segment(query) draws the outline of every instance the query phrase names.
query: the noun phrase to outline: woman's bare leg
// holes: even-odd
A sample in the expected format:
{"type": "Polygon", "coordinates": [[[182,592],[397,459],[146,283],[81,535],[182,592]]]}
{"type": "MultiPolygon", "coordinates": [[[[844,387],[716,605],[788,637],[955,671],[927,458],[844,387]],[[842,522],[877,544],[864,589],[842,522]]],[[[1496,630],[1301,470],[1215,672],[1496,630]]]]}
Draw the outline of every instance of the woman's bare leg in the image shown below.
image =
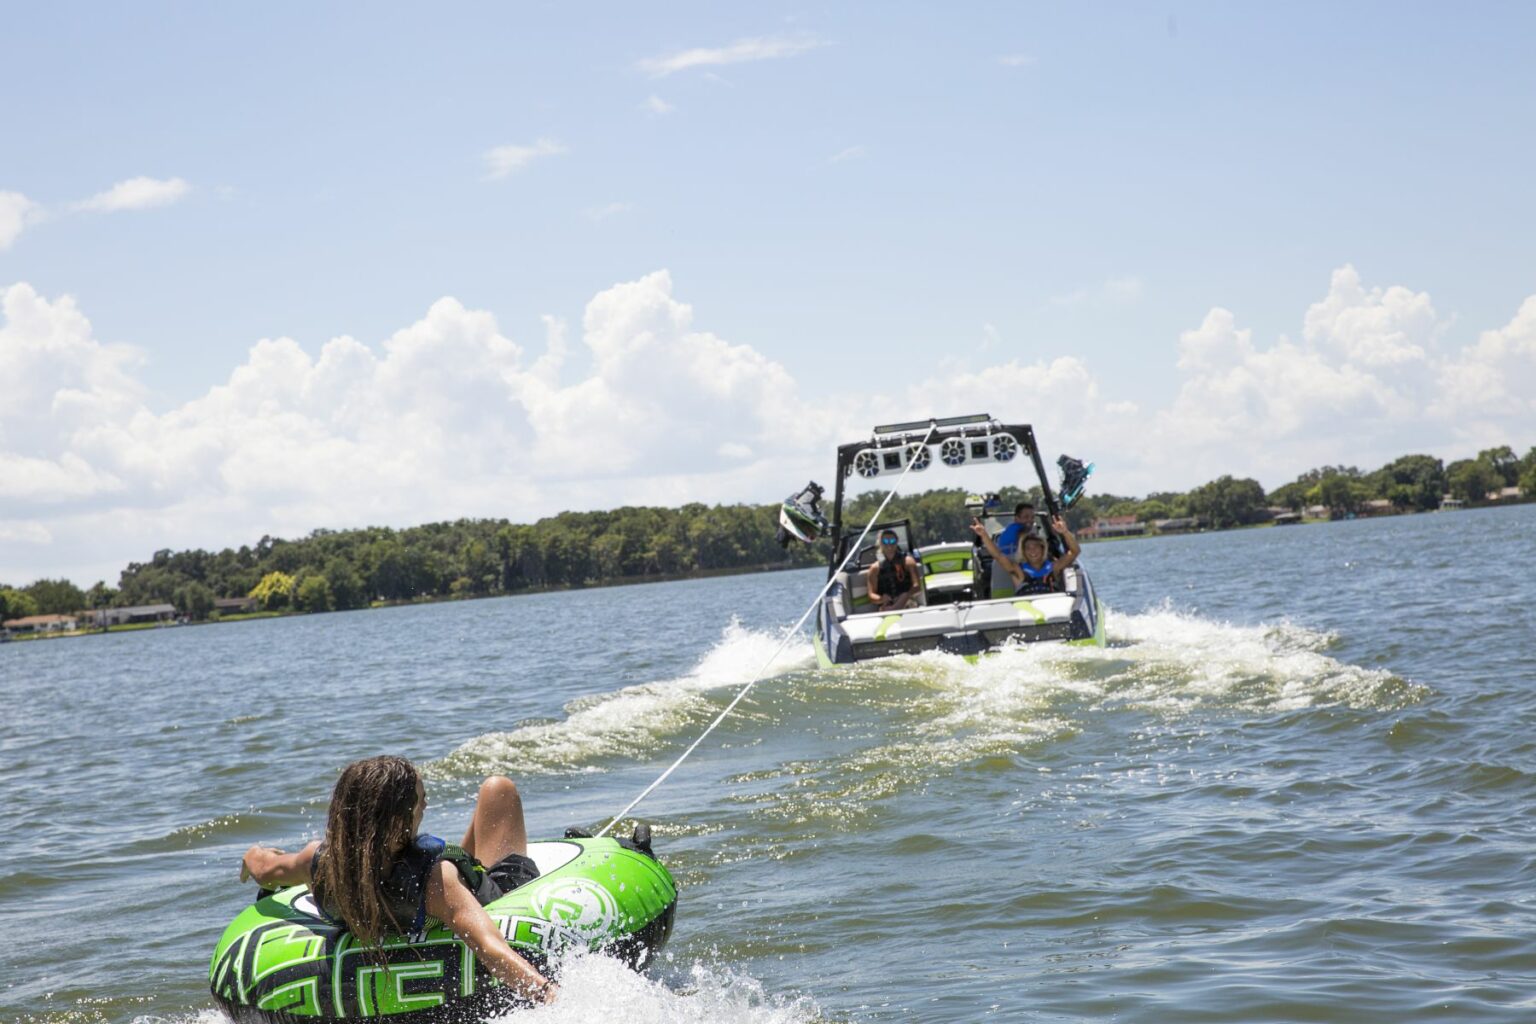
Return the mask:
{"type": "Polygon", "coordinates": [[[510,853],[527,854],[527,836],[521,797],[514,782],[503,776],[491,776],[484,781],[479,790],[471,822],[464,836],[462,847],[488,868],[510,853]]]}

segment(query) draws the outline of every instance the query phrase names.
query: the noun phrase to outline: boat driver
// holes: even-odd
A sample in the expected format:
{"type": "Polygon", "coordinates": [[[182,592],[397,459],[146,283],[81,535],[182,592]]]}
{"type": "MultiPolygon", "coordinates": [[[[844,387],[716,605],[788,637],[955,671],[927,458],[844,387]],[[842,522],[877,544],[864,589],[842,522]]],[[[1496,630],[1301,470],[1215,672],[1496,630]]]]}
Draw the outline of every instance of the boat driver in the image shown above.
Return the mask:
{"type": "Polygon", "coordinates": [[[1022,543],[1022,551],[1018,562],[1001,551],[997,543],[993,541],[985,525],[973,518],[971,527],[992,556],[1008,573],[1016,586],[1015,596],[1048,593],[1062,589],[1062,576],[1065,569],[1075,562],[1080,552],[1080,546],[1060,515],[1051,519],[1051,528],[1061,538],[1066,550],[1059,559],[1047,559],[1047,550],[1044,538],[1035,534],[1026,534],[1022,543]]]}
{"type": "Polygon", "coordinates": [[[913,557],[902,549],[896,532],[887,528],[880,535],[877,558],[867,571],[868,596],[878,611],[890,611],[904,609],[919,593],[919,569],[913,557]]]}
{"type": "Polygon", "coordinates": [[[997,538],[997,544],[1000,549],[1008,553],[1011,558],[1018,559],[1021,539],[1027,535],[1037,536],[1043,538],[1043,532],[1037,518],[1035,506],[1026,500],[1016,505],[1013,522],[1007,525],[997,538]]]}

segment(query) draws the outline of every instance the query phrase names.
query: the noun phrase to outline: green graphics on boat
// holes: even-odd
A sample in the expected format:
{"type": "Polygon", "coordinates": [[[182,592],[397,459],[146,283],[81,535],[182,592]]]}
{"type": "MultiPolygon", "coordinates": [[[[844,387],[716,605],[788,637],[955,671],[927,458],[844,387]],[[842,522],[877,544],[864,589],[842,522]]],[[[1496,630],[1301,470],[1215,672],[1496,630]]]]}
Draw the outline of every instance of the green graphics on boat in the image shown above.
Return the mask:
{"type": "Polygon", "coordinates": [[[780,521],[781,543],[830,535],[829,579],[816,614],[816,655],[822,667],[935,649],[971,658],[1007,644],[1053,641],[1103,646],[1103,612],[1086,569],[1076,560],[1075,539],[1051,525],[1080,496],[1093,467],[1064,455],[1058,461],[1062,476],[1060,491],[1052,490],[1031,425],[1001,423],[986,413],[878,426],[868,438],[838,446],[831,516],[820,509],[821,487],[814,483],[785,501],[780,521]],[[1021,488],[1038,487],[1043,507],[1021,519],[992,494],[970,496],[964,509],[988,537],[918,537],[906,518],[875,522],[865,528],[844,522],[846,483],[856,478],[894,488],[907,476],[938,467],[951,468],[1018,466],[1021,488]],[[903,570],[892,579],[902,600],[880,607],[872,598],[871,581],[886,580],[887,568],[902,565],[909,554],[916,571],[910,584],[903,570]],[[1027,538],[1039,538],[1038,562],[1030,565],[1027,538]]]}
{"type": "MultiPolygon", "coordinates": [[[[295,886],[258,899],[233,920],[217,945],[210,966],[210,989],[221,1008],[236,1022],[295,1022],[319,1019],[387,1019],[408,1024],[481,1019],[515,1005],[511,993],[478,965],[470,949],[441,924],[429,929],[420,942],[390,936],[374,950],[358,945],[343,925],[321,914],[306,886],[295,886]]],[[[528,854],[540,868],[541,875],[484,907],[511,946],[543,970],[550,958],[572,949],[603,951],[620,957],[640,970],[662,950],[671,932],[678,893],[673,877],[649,851],[648,837],[636,836],[636,841],[580,837],[530,844],[528,854]]]]}

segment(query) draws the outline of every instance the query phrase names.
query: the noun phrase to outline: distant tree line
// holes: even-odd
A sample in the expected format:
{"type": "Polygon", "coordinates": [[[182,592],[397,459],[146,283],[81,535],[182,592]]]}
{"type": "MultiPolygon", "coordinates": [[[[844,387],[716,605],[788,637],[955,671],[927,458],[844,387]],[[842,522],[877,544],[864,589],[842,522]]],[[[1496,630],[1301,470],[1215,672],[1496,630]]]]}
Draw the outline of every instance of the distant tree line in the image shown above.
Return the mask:
{"type": "Polygon", "coordinates": [[[547,587],[572,587],[651,577],[747,569],[773,564],[813,564],[820,556],[800,545],[785,552],[775,541],[777,506],[689,504],[675,509],[628,507],[603,512],[565,513],[528,525],[493,519],[461,520],[398,530],[380,527],[338,531],[321,529],[295,541],[266,536],[254,545],[213,552],[160,550],[147,562],[129,563],[114,589],[101,582],[85,591],[65,580],[40,580],[25,588],[0,587],[0,617],[71,612],[84,609],[168,603],[196,619],[212,614],[215,598],[253,596],[262,610],[326,611],[429,598],[486,596],[547,587]]]}
{"type": "MultiPolygon", "coordinates": [[[[0,620],[39,614],[69,614],[85,609],[167,603],[195,620],[212,616],[216,598],[252,596],[262,610],[330,611],[366,607],[374,603],[505,594],[550,587],[576,587],[655,577],[825,563],[830,541],[781,549],[774,539],[778,505],[693,505],[676,508],[629,507],[597,512],[566,512],[528,525],[497,519],[467,519],[400,529],[319,530],[294,541],[264,536],[257,544],[218,552],[157,550],[148,562],[129,564],[114,589],[102,581],[84,591],[68,580],[40,579],[25,587],[0,586],[0,620]]],[[[1267,494],[1257,481],[1224,476],[1186,492],[1158,492],[1139,498],[1086,494],[1066,515],[1074,530],[1105,516],[1135,515],[1142,522],[1190,516],[1215,529],[1262,521],[1272,506],[1296,510],[1321,504],[1337,517],[1357,513],[1367,501],[1385,499],[1400,511],[1430,511],[1447,493],[1473,504],[1509,485],[1536,496],[1536,446],[1521,458],[1507,445],[1447,464],[1429,455],[1405,455],[1370,473],[1343,466],[1320,466],[1267,494]]],[[[909,519],[917,542],[967,537],[964,489],[947,488],[896,497],[882,519],[909,519]]],[[[848,530],[862,527],[886,495],[873,490],[848,501],[844,518],[848,530]]],[[[1039,502],[1038,490],[1005,489],[1000,495],[1006,507],[1026,498],[1039,502]]]]}
{"type": "Polygon", "coordinates": [[[1321,505],[1333,519],[1358,514],[1371,501],[1386,500],[1399,512],[1436,510],[1445,494],[1472,505],[1507,487],[1519,486],[1526,496],[1536,495],[1536,446],[1521,459],[1508,445],[1482,450],[1476,457],[1445,463],[1431,455],[1404,455],[1367,474],[1355,467],[1325,466],[1309,470],[1293,481],[1266,494],[1257,480],[1224,476],[1185,493],[1153,493],[1142,499],[1089,494],[1073,509],[1068,521],[1075,528],[1102,517],[1132,515],[1142,522],[1189,516],[1212,528],[1228,528],[1263,521],[1270,507],[1299,511],[1321,505]]]}

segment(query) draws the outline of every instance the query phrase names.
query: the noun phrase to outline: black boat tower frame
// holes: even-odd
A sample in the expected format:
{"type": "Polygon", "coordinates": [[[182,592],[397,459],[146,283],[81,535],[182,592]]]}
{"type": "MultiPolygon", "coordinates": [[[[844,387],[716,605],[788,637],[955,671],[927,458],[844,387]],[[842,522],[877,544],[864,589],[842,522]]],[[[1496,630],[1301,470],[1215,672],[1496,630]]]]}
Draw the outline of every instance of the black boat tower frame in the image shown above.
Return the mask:
{"type": "Polygon", "coordinates": [[[852,474],[855,456],[862,451],[904,450],[914,444],[939,445],[949,438],[976,439],[1003,434],[1011,435],[1032,462],[1038,477],[1044,503],[1051,517],[1061,515],[1059,503],[1050,485],[1030,424],[1000,424],[986,413],[967,416],[939,418],[874,427],[872,439],[840,445],[837,450],[837,462],[832,521],[833,546],[828,565],[829,578],[837,572],[851,537],[845,536],[843,529],[843,510],[846,482],[852,474]]]}

